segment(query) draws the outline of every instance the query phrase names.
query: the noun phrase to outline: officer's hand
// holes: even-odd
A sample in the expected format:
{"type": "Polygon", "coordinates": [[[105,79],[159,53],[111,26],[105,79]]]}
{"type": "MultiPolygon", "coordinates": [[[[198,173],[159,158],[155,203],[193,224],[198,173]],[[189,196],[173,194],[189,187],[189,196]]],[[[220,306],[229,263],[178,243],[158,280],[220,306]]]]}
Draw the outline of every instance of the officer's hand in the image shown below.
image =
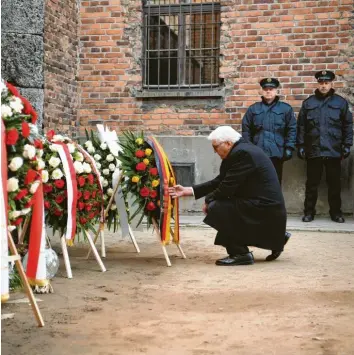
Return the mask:
{"type": "Polygon", "coordinates": [[[299,148],[297,152],[297,156],[301,159],[305,159],[306,157],[305,149],[301,147],[302,148],[299,148]]]}
{"type": "Polygon", "coordinates": [[[204,214],[207,214],[208,210],[208,204],[206,203],[204,203],[202,209],[204,214]]]}
{"type": "Polygon", "coordinates": [[[291,149],[286,148],[284,152],[283,160],[286,161],[290,160],[292,158],[292,154],[293,154],[291,149]]]}
{"type": "Polygon", "coordinates": [[[343,147],[342,151],[342,155],[343,159],[345,159],[349,157],[350,153],[350,147],[346,146],[344,147],[343,147]]]}

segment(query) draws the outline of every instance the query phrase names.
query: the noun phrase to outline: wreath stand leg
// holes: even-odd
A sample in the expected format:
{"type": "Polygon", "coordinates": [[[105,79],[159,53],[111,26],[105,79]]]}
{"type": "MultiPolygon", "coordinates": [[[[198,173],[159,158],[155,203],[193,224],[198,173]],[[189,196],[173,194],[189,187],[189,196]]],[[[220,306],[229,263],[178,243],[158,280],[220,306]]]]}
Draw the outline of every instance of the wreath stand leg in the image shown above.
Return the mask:
{"type": "Polygon", "coordinates": [[[129,231],[129,235],[132,241],[137,252],[138,253],[140,253],[140,249],[137,243],[134,235],[130,225],[128,225],[129,231]]]}
{"type": "Polygon", "coordinates": [[[69,257],[67,248],[65,236],[64,235],[60,238],[61,242],[61,246],[63,254],[64,261],[67,275],[67,278],[71,279],[72,277],[73,279],[72,272],[69,257]]]}
{"type": "MultiPolygon", "coordinates": [[[[178,244],[180,243],[176,244],[178,249],[179,249],[180,252],[183,258],[186,259],[186,256],[183,251],[180,244],[178,244]]],[[[170,228],[170,232],[172,236],[173,237],[174,237],[174,233],[172,229],[173,228],[170,228]]]]}
{"type": "Polygon", "coordinates": [[[105,272],[106,270],[106,269],[103,263],[95,246],[91,236],[89,232],[85,230],[85,233],[90,245],[91,249],[93,252],[97,262],[98,263],[100,267],[102,272],[105,272]]]}
{"type": "Polygon", "coordinates": [[[21,262],[21,258],[18,253],[10,232],[8,232],[8,238],[9,248],[12,254],[9,258],[9,261],[15,261],[15,264],[24,286],[27,296],[29,300],[36,319],[39,327],[44,327],[44,322],[38,306],[32,290],[25,273],[21,262]]]}
{"type": "MultiPolygon", "coordinates": [[[[162,242],[161,244],[164,256],[166,260],[167,266],[170,267],[171,267],[171,263],[165,246],[162,242]]],[[[155,233],[156,233],[159,240],[161,241],[161,235],[159,230],[158,225],[155,218],[152,218],[153,226],[154,224],[155,233]]]]}
{"type": "Polygon", "coordinates": [[[101,254],[102,258],[105,258],[106,256],[105,242],[104,235],[104,230],[103,228],[100,232],[101,248],[101,254]]]}

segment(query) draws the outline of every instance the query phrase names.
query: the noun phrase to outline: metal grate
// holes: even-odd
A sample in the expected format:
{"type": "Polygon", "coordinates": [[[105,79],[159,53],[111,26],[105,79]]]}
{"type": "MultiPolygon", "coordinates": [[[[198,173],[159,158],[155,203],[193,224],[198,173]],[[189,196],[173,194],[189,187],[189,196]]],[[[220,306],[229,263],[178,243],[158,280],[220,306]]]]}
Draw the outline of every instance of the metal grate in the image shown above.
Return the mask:
{"type": "Polygon", "coordinates": [[[143,62],[143,88],[149,90],[206,89],[220,86],[219,73],[220,31],[220,3],[209,0],[143,0],[143,9],[144,17],[143,26],[144,42],[142,64],[143,62]]]}

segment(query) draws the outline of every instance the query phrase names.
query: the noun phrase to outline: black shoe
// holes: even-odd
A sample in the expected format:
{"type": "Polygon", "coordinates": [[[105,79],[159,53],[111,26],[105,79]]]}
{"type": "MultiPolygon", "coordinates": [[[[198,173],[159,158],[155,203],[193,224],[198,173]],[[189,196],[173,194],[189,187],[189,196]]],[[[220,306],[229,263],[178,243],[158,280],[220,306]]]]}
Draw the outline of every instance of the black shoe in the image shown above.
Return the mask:
{"type": "Polygon", "coordinates": [[[282,251],[277,251],[273,250],[272,253],[273,254],[268,255],[265,260],[268,261],[272,261],[277,259],[282,253],[282,251]]]}
{"type": "Polygon", "coordinates": [[[302,221],[305,222],[312,222],[314,220],[314,216],[312,215],[306,215],[302,217],[302,221]]]}
{"type": "Polygon", "coordinates": [[[342,216],[339,215],[331,217],[331,220],[338,223],[344,223],[345,221],[345,220],[342,216]]]}
{"type": "Polygon", "coordinates": [[[221,259],[218,259],[215,264],[220,266],[224,266],[243,265],[249,265],[254,264],[254,260],[253,255],[250,251],[249,253],[239,255],[231,256],[231,255],[221,259]]]}
{"type": "Polygon", "coordinates": [[[287,232],[285,232],[285,240],[284,245],[286,245],[290,238],[291,237],[291,233],[287,232]]]}

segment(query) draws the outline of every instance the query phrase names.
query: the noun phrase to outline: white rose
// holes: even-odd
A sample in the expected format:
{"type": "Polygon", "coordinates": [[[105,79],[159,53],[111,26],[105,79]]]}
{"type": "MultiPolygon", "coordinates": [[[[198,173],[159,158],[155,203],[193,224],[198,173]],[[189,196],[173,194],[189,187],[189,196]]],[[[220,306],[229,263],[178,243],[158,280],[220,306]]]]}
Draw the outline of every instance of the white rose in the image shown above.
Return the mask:
{"type": "Polygon", "coordinates": [[[91,154],[95,152],[95,148],[93,146],[89,146],[87,149],[87,151],[91,154]]]}
{"type": "Polygon", "coordinates": [[[8,167],[9,167],[10,170],[13,171],[13,172],[18,170],[23,164],[23,159],[20,157],[16,157],[12,159],[8,167]]]}
{"type": "Polygon", "coordinates": [[[21,210],[21,215],[25,215],[29,213],[31,210],[31,208],[26,208],[21,210]]]}
{"type": "Polygon", "coordinates": [[[47,170],[42,170],[41,174],[42,180],[43,184],[44,183],[48,182],[49,178],[49,174],[47,170]]]}
{"type": "Polygon", "coordinates": [[[49,160],[48,162],[50,166],[53,166],[51,167],[56,168],[61,162],[61,160],[59,158],[52,156],[49,160]]]}
{"type": "Polygon", "coordinates": [[[110,209],[112,210],[116,210],[117,208],[118,207],[114,204],[112,204],[110,209]]]}
{"type": "Polygon", "coordinates": [[[54,135],[52,139],[53,142],[63,142],[65,140],[64,136],[60,135],[54,135]]]}
{"type": "Polygon", "coordinates": [[[109,183],[108,184],[108,180],[104,179],[102,185],[103,187],[107,187],[109,183]]]}
{"type": "Polygon", "coordinates": [[[10,100],[9,104],[12,109],[17,113],[20,113],[23,109],[23,105],[21,99],[17,97],[14,97],[10,100]]]}
{"type": "Polygon", "coordinates": [[[104,180],[104,177],[100,176],[100,179],[99,177],[101,184],[102,184],[104,180]]]}
{"type": "Polygon", "coordinates": [[[98,170],[99,169],[101,168],[101,164],[98,162],[95,163],[95,164],[98,170]]]}
{"type": "Polygon", "coordinates": [[[90,174],[92,170],[90,164],[89,164],[85,162],[81,165],[83,166],[83,171],[88,174],[89,172],[90,174]]]}
{"type": "Polygon", "coordinates": [[[24,146],[23,157],[26,158],[30,159],[30,160],[34,158],[36,154],[36,149],[33,145],[27,144],[24,146]]]}
{"type": "Polygon", "coordinates": [[[5,83],[3,79],[1,79],[0,86],[1,94],[7,94],[8,90],[5,83]]]}
{"type": "Polygon", "coordinates": [[[58,169],[55,169],[52,173],[52,178],[56,180],[61,178],[63,175],[62,171],[61,170],[57,168],[58,169]]]}
{"type": "Polygon", "coordinates": [[[91,141],[90,141],[86,141],[84,144],[86,148],[94,146],[93,145],[91,141]]]}
{"type": "Polygon", "coordinates": [[[14,114],[13,113],[11,109],[10,106],[6,105],[1,105],[1,114],[2,118],[10,117],[14,114]]]}
{"type": "Polygon", "coordinates": [[[37,149],[37,154],[36,152],[37,157],[42,157],[44,153],[45,152],[41,149],[37,149]]]}
{"type": "Polygon", "coordinates": [[[99,154],[95,154],[94,157],[95,160],[98,161],[102,158],[101,157],[99,154]]]}
{"type": "Polygon", "coordinates": [[[114,156],[112,154],[108,154],[110,155],[107,155],[106,159],[108,162],[112,162],[114,160],[114,156]]]}
{"type": "Polygon", "coordinates": [[[21,217],[21,211],[11,211],[9,214],[9,219],[12,220],[18,218],[20,215],[21,217]]]}
{"type": "Polygon", "coordinates": [[[46,166],[44,161],[41,159],[37,159],[37,170],[41,170],[45,168],[45,166],[46,166]]]}
{"type": "Polygon", "coordinates": [[[40,183],[40,181],[39,180],[35,181],[31,186],[30,189],[30,193],[35,194],[36,191],[40,183]]]}
{"type": "Polygon", "coordinates": [[[76,172],[78,174],[80,174],[84,172],[83,168],[83,164],[81,162],[77,161],[76,160],[73,164],[76,172]]]}
{"type": "Polygon", "coordinates": [[[13,192],[18,190],[19,186],[19,180],[17,178],[13,177],[7,180],[7,191],[9,192],[13,192]]]}
{"type": "Polygon", "coordinates": [[[77,161],[82,162],[84,161],[84,157],[82,153],[77,151],[77,152],[74,153],[74,159],[77,161]]]}
{"type": "Polygon", "coordinates": [[[110,173],[109,169],[103,169],[102,173],[104,174],[102,175],[109,175],[110,173]]]}
{"type": "Polygon", "coordinates": [[[16,229],[16,226],[8,226],[8,231],[11,232],[16,229]]]}
{"type": "Polygon", "coordinates": [[[100,146],[100,147],[102,150],[106,150],[107,148],[107,144],[106,143],[102,143],[100,146]]]}
{"type": "Polygon", "coordinates": [[[36,135],[39,133],[37,125],[30,123],[29,122],[30,130],[31,132],[36,135]]]}
{"type": "Polygon", "coordinates": [[[103,196],[103,200],[107,200],[108,196],[104,194],[103,196]]]}
{"type": "Polygon", "coordinates": [[[51,144],[50,146],[49,144],[49,149],[53,152],[58,152],[59,148],[59,146],[55,144],[51,144]]]}
{"type": "Polygon", "coordinates": [[[74,144],[72,143],[67,143],[67,146],[70,153],[74,153],[76,148],[74,144]]]}
{"type": "Polygon", "coordinates": [[[111,163],[110,165],[109,163],[109,169],[110,171],[114,171],[116,167],[115,165],[111,163]]]}
{"type": "Polygon", "coordinates": [[[107,195],[110,196],[113,194],[113,189],[111,188],[110,187],[107,191],[107,195]]]}

